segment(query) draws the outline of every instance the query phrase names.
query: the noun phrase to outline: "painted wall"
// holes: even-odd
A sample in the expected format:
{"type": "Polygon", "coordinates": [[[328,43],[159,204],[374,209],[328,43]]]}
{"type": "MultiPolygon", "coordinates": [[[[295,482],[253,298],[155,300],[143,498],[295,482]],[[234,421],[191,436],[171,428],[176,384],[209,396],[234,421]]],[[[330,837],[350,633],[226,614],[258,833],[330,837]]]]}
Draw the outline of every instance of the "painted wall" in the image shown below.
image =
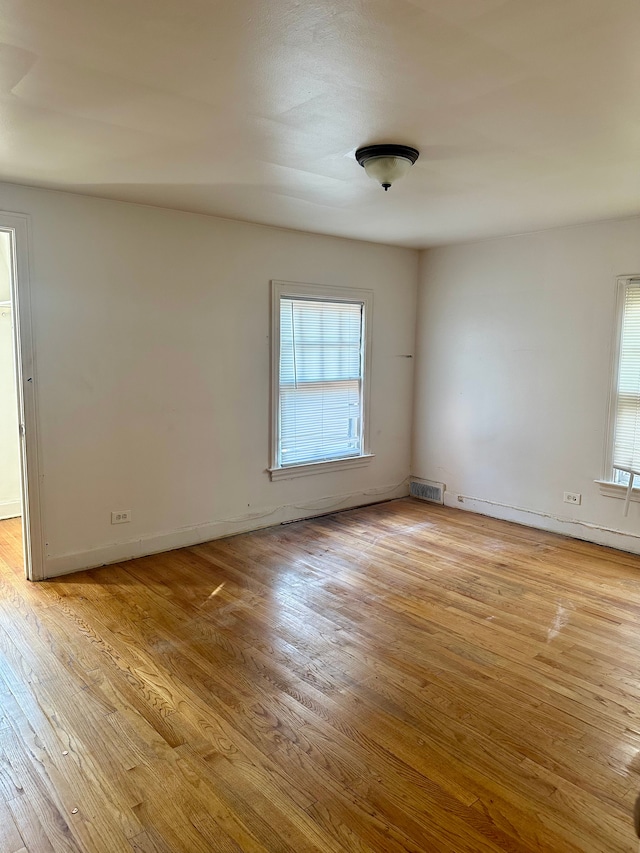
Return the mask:
{"type": "MultiPolygon", "coordinates": [[[[0,307],[0,520],[21,515],[18,421],[13,353],[12,327],[10,309],[0,307]]],[[[0,232],[0,302],[9,301],[11,296],[10,288],[9,241],[8,234],[0,232]]]]}
{"type": "Polygon", "coordinates": [[[47,574],[52,574],[199,541],[292,518],[406,494],[409,473],[413,361],[402,356],[414,352],[418,252],[293,232],[190,214],[0,184],[0,209],[30,214],[32,230],[32,297],[47,574]],[[270,279],[370,288],[374,291],[371,430],[374,459],[367,467],[272,483],[266,471],[269,458],[270,279]],[[132,510],[131,524],[111,526],[110,512],[121,509],[132,510]]]}
{"type": "Polygon", "coordinates": [[[413,474],[446,483],[446,503],[640,552],[640,503],[632,504],[627,520],[622,517],[622,500],[602,495],[594,481],[603,474],[616,275],[640,272],[640,219],[630,219],[429,250],[421,255],[415,396],[413,474]],[[564,491],[582,493],[582,504],[576,507],[563,502],[564,491]]]}

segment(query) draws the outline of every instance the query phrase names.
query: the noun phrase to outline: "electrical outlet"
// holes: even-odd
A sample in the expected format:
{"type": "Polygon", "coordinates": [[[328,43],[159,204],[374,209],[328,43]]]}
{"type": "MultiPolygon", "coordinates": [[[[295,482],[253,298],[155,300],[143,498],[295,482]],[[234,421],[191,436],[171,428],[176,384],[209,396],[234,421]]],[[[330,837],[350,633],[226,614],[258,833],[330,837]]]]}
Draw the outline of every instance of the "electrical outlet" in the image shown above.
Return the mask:
{"type": "Polygon", "coordinates": [[[564,495],[564,502],[576,505],[581,505],[581,494],[577,493],[565,492],[564,495]]]}
{"type": "Polygon", "coordinates": [[[120,511],[113,511],[111,514],[111,523],[114,524],[127,523],[131,521],[131,510],[122,510],[120,511]]]}

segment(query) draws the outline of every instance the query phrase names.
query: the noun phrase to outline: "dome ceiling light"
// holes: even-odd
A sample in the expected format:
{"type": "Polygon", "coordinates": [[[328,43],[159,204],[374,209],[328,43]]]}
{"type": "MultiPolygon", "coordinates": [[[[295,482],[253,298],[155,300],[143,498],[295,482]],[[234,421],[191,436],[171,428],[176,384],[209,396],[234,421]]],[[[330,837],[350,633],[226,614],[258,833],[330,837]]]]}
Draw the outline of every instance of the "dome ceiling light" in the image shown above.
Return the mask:
{"type": "Polygon", "coordinates": [[[397,179],[403,178],[419,157],[419,151],[412,147],[394,144],[377,144],[359,148],[355,154],[356,159],[360,165],[364,167],[365,171],[369,177],[379,182],[386,192],[397,179]]]}

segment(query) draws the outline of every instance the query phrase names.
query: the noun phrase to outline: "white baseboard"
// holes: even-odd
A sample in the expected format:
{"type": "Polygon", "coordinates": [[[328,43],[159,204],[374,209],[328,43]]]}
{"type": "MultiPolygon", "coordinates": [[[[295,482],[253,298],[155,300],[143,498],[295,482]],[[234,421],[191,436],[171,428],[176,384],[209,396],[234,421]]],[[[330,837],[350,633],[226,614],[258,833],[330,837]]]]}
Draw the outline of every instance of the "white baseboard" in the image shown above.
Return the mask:
{"type": "Polygon", "coordinates": [[[247,532],[305,518],[311,518],[342,510],[406,496],[409,492],[408,478],[399,485],[382,487],[367,491],[323,498],[306,505],[285,505],[233,519],[227,519],[153,535],[118,543],[114,543],[90,550],[45,558],[45,578],[52,578],[79,571],[190,546],[231,535],[247,532]]]}
{"type": "Polygon", "coordinates": [[[565,518],[538,511],[522,508],[484,499],[455,494],[445,491],[444,502],[446,506],[509,521],[609,547],[640,555],[640,535],[598,525],[594,523],[565,518]]]}
{"type": "Polygon", "coordinates": [[[21,506],[21,502],[19,499],[14,501],[8,501],[0,502],[0,520],[4,520],[21,516],[22,512],[21,506]]]}

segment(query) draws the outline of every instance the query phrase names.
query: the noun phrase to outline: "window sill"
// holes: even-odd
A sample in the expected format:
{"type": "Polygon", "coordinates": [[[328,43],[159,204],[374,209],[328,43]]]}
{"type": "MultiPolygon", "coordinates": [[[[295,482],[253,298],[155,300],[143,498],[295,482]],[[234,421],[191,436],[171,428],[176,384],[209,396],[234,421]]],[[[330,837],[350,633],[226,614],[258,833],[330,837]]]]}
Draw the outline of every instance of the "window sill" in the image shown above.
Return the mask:
{"type": "MultiPolygon", "coordinates": [[[[626,498],[627,486],[609,481],[601,480],[595,480],[594,482],[599,486],[600,494],[604,496],[616,498],[624,500],[626,498]]],[[[631,501],[640,502],[640,487],[634,485],[630,499],[631,501]]]]}
{"type": "Polygon", "coordinates": [[[295,465],[285,467],[268,469],[272,481],[297,478],[314,474],[330,472],[349,469],[362,466],[369,463],[376,456],[373,454],[363,454],[365,455],[334,460],[295,465]]]}

